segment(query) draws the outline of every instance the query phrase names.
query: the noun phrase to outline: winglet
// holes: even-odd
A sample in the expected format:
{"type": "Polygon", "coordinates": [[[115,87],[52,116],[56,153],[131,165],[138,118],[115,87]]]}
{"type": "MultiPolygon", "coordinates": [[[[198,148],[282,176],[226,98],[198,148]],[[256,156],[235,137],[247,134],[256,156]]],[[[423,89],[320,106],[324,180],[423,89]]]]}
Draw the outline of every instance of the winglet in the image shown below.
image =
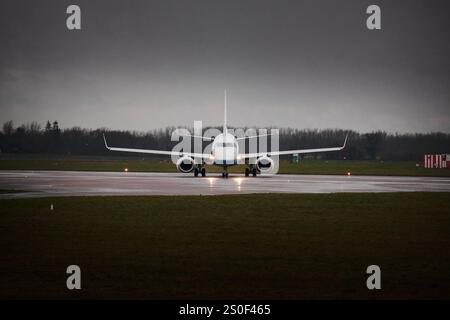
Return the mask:
{"type": "Polygon", "coordinates": [[[348,133],[347,133],[345,138],[343,146],[340,148],[343,149],[345,148],[348,137],[348,133]]]}
{"type": "Polygon", "coordinates": [[[107,142],[104,134],[103,132],[103,138],[105,145],[106,148],[109,149],[108,144],[107,146],[107,142]]]}

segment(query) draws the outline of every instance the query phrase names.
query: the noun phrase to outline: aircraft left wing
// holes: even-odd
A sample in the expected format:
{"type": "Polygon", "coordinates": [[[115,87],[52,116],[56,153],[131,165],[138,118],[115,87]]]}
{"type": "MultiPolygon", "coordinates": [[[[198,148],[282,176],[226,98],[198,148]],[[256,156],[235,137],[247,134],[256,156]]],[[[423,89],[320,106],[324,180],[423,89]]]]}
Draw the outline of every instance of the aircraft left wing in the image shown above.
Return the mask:
{"type": "Polygon", "coordinates": [[[250,136],[236,137],[236,141],[237,140],[252,139],[253,138],[265,137],[275,135],[278,133],[270,133],[268,134],[262,134],[250,136]]]}
{"type": "Polygon", "coordinates": [[[174,151],[156,150],[142,149],[126,148],[112,147],[108,146],[104,133],[103,136],[104,142],[106,148],[111,151],[129,152],[134,153],[158,154],[161,155],[178,156],[182,157],[183,156],[189,156],[195,158],[202,158],[207,159],[211,156],[208,154],[197,153],[185,152],[174,151]]]}
{"type": "Polygon", "coordinates": [[[324,152],[335,151],[339,151],[345,148],[348,136],[348,133],[345,138],[344,143],[342,146],[338,147],[322,148],[312,149],[304,149],[294,150],[266,152],[253,153],[245,154],[239,154],[239,158],[243,159],[246,158],[257,158],[263,156],[276,156],[283,155],[296,154],[313,153],[324,152]]]}

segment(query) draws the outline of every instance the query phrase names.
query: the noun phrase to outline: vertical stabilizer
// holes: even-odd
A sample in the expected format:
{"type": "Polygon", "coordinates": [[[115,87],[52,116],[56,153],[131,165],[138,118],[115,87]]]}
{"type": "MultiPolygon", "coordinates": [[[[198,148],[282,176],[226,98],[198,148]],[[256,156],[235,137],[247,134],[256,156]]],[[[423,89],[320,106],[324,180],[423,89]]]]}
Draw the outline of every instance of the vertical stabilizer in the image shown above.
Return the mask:
{"type": "Polygon", "coordinates": [[[223,134],[226,135],[227,133],[227,93],[225,88],[224,93],[224,117],[223,130],[223,134]]]}

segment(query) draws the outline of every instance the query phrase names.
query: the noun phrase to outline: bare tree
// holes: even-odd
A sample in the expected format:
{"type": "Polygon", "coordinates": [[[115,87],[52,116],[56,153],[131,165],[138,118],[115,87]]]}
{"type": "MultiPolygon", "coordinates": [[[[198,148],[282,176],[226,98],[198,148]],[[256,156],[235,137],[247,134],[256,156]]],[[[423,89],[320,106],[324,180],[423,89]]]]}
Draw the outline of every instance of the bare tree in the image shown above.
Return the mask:
{"type": "Polygon", "coordinates": [[[7,121],[3,124],[3,133],[6,135],[11,135],[13,133],[14,129],[13,121],[11,120],[7,121]]]}

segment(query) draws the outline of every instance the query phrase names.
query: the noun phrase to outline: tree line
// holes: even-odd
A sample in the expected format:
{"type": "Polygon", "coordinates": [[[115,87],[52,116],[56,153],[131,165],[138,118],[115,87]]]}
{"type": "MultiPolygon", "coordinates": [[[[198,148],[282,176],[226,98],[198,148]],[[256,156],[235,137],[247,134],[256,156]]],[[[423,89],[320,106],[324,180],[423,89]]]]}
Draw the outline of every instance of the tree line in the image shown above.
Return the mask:
{"type": "MultiPolygon", "coordinates": [[[[109,152],[104,145],[102,134],[106,133],[109,145],[134,148],[171,150],[178,141],[171,141],[171,136],[176,127],[169,127],[162,129],[155,129],[147,132],[116,130],[110,130],[106,128],[88,129],[77,127],[61,129],[57,121],[48,122],[42,127],[37,121],[15,127],[12,121],[7,121],[3,125],[0,135],[0,153],[40,154],[98,156],[106,155],[110,156],[118,154],[109,152]]],[[[342,145],[346,134],[349,134],[347,146],[344,151],[319,154],[304,155],[311,158],[332,159],[373,160],[408,160],[421,161],[424,154],[436,154],[450,153],[450,134],[441,132],[409,134],[395,134],[379,131],[360,133],[351,130],[331,129],[305,129],[281,128],[279,139],[280,150],[284,150],[304,148],[316,148],[342,145]]]]}

